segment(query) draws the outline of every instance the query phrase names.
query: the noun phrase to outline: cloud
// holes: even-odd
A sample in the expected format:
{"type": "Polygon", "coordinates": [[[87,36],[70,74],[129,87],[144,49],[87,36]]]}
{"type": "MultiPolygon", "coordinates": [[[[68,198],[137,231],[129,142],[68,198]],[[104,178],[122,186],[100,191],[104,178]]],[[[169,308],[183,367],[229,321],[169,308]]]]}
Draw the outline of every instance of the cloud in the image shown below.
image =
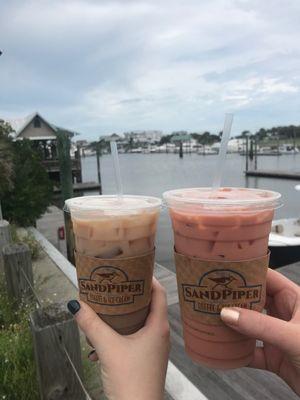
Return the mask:
{"type": "Polygon", "coordinates": [[[214,0],[208,1],[184,0],[108,0],[96,1],[78,0],[10,1],[0,0],[0,38],[3,54],[0,58],[0,116],[20,116],[38,110],[48,119],[59,125],[75,129],[90,138],[114,131],[121,132],[133,129],[162,129],[168,131],[183,129],[220,131],[224,112],[233,111],[236,115],[234,127],[236,131],[287,122],[298,123],[300,75],[299,25],[300,7],[298,0],[286,0],[284,8],[280,0],[272,0],[272,6],[258,0],[214,0]]]}

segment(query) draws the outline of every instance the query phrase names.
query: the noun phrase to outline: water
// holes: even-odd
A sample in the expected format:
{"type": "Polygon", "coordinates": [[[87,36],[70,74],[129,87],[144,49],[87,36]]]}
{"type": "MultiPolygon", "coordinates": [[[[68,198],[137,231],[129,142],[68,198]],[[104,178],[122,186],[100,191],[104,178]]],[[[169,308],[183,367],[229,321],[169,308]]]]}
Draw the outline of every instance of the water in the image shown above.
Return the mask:
{"type": "MultiPolygon", "coordinates": [[[[164,191],[177,188],[203,186],[211,186],[217,157],[213,155],[205,156],[200,156],[196,154],[184,155],[183,159],[179,158],[178,154],[120,154],[120,164],[123,182],[124,193],[133,194],[150,195],[160,197],[164,191]]],[[[293,188],[300,181],[252,177],[246,178],[243,173],[245,166],[245,157],[235,154],[228,154],[224,171],[223,186],[234,186],[269,189],[280,192],[283,197],[284,206],[277,210],[275,218],[290,217],[300,216],[300,193],[293,188]]],[[[157,261],[173,270],[172,232],[167,210],[163,208],[158,228],[157,243],[157,261]]],[[[283,155],[279,157],[270,156],[266,157],[258,156],[258,168],[265,169],[288,171],[300,171],[300,154],[294,155],[283,155]]],[[[103,194],[114,194],[116,190],[112,160],[110,156],[104,156],[100,158],[103,194]]],[[[97,181],[97,169],[95,157],[82,158],[82,169],[83,181],[97,181]]]]}

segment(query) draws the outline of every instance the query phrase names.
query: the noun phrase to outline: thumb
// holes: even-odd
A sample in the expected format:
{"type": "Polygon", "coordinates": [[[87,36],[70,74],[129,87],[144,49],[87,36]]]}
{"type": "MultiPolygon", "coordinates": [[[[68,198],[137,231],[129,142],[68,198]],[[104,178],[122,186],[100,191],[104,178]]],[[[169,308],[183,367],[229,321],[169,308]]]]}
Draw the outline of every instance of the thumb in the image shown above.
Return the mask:
{"type": "Polygon", "coordinates": [[[84,333],[91,343],[96,350],[100,352],[106,349],[108,342],[111,347],[113,341],[119,336],[112,328],[108,325],[85,303],[83,301],[71,300],[67,305],[69,310],[73,315],[80,328],[84,333]]]}
{"type": "Polygon", "coordinates": [[[231,328],[249,337],[261,340],[275,346],[285,352],[292,353],[299,350],[298,337],[298,333],[296,332],[296,328],[292,323],[285,321],[251,310],[233,307],[234,308],[223,308],[220,315],[223,322],[231,328]]]}

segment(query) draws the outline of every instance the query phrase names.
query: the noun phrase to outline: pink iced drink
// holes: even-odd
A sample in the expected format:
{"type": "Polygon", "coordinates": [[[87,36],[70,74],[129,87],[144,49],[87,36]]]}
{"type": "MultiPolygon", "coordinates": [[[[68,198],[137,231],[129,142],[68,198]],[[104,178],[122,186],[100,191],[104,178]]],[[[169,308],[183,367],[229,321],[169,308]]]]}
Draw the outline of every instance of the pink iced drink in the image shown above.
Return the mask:
{"type": "MultiPolygon", "coordinates": [[[[168,204],[173,227],[176,252],[187,256],[210,261],[237,261],[253,259],[265,256],[268,250],[268,240],[273,216],[280,194],[274,192],[262,190],[238,188],[221,188],[214,192],[209,188],[195,188],[170,191],[165,193],[164,197],[168,204]]],[[[193,360],[214,368],[235,368],[247,365],[252,359],[255,345],[255,341],[233,331],[221,322],[217,325],[204,324],[197,318],[193,319],[182,311],[184,337],[186,350],[193,360]]]]}

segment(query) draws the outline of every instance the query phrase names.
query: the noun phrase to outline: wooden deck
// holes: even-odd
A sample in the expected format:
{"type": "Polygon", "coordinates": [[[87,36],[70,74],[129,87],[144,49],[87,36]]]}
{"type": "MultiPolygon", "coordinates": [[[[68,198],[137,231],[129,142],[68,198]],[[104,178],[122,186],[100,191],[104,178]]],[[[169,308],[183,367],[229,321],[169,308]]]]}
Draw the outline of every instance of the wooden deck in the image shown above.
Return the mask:
{"type": "Polygon", "coordinates": [[[295,180],[300,180],[300,172],[293,171],[285,172],[287,171],[263,170],[249,170],[244,172],[246,176],[257,177],[265,177],[282,179],[295,180]]]}
{"type": "MultiPolygon", "coordinates": [[[[179,303],[175,303],[169,306],[169,317],[171,328],[171,337],[172,347],[170,359],[175,366],[198,388],[207,399],[212,400],[255,400],[259,399],[272,400],[295,400],[299,398],[283,381],[274,374],[264,371],[249,368],[245,368],[229,371],[212,370],[198,365],[192,362],[185,353],[182,335],[182,328],[180,318],[179,303]]],[[[300,262],[277,270],[299,284],[300,284],[300,262]]]]}
{"type": "MultiPolygon", "coordinates": [[[[246,368],[226,372],[208,369],[192,362],[185,353],[183,340],[177,291],[176,275],[168,268],[156,263],[154,272],[155,276],[166,289],[168,304],[172,347],[166,388],[170,390],[164,400],[259,400],[288,400],[294,400],[299,399],[285,383],[274,374],[264,371],[246,368]],[[170,371],[170,366],[181,372],[170,371]]],[[[53,207],[50,213],[44,216],[38,223],[38,229],[57,247],[56,231],[63,221],[61,211],[53,207]]],[[[68,267],[73,277],[72,281],[76,283],[76,272],[68,261],[58,252],[54,249],[48,249],[49,255],[57,265],[68,267]]],[[[300,263],[277,269],[294,282],[300,284],[300,263]]]]}

